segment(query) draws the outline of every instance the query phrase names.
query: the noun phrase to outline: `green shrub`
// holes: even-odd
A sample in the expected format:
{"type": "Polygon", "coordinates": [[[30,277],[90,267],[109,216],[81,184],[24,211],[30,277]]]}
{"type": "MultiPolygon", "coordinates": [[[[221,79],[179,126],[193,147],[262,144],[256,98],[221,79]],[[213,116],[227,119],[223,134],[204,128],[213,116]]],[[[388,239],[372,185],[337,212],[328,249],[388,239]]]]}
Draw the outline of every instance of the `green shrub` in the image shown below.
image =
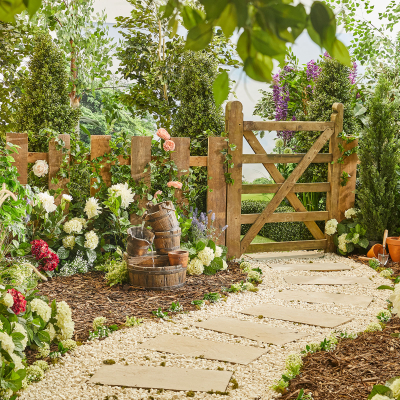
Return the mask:
{"type": "MultiPolygon", "coordinates": [[[[303,222],[281,222],[277,223],[266,223],[263,227],[258,234],[278,242],[285,241],[310,240],[314,239],[308,229],[303,222]]],[[[242,201],[242,214],[247,214],[260,213],[264,210],[268,203],[268,201],[244,200],[246,201],[242,201]]],[[[279,213],[290,212],[294,212],[294,208],[287,206],[282,206],[282,205],[277,208],[275,212],[279,213]]],[[[250,224],[243,224],[241,227],[241,233],[242,235],[247,233],[251,226],[250,224]]]]}

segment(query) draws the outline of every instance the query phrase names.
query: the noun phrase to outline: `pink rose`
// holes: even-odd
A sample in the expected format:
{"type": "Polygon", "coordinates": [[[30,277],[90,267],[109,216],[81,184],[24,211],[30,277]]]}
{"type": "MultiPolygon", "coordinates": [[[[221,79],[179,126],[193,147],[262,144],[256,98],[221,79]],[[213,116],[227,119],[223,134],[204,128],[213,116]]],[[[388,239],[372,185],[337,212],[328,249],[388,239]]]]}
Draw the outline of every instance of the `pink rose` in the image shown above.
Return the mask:
{"type": "Polygon", "coordinates": [[[175,143],[171,140],[166,140],[163,145],[164,150],[167,151],[174,151],[175,149],[175,143]]]}
{"type": "Polygon", "coordinates": [[[178,181],[171,181],[167,183],[168,188],[169,187],[173,187],[177,189],[181,189],[182,187],[182,183],[178,181]]]}
{"type": "Polygon", "coordinates": [[[154,195],[154,199],[157,199],[157,195],[158,196],[162,194],[162,191],[158,190],[154,195]]]}
{"type": "Polygon", "coordinates": [[[170,135],[169,134],[164,128],[160,128],[156,133],[158,137],[159,137],[164,140],[168,140],[170,139],[170,135]]]}

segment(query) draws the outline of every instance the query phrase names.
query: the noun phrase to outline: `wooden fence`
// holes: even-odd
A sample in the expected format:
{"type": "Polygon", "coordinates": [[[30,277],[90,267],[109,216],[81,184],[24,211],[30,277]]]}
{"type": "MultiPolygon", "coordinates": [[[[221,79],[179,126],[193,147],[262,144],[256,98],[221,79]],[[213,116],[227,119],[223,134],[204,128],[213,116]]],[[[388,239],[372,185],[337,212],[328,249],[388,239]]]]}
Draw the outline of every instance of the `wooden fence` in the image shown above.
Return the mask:
{"type": "MultiPolygon", "coordinates": [[[[225,226],[227,218],[226,213],[227,186],[225,182],[225,172],[224,155],[220,152],[228,147],[225,139],[220,137],[209,137],[208,142],[208,156],[190,156],[190,138],[172,138],[176,145],[175,151],[171,153],[171,158],[178,167],[178,177],[189,173],[189,167],[207,167],[207,180],[209,188],[207,195],[207,210],[212,210],[216,216],[214,225],[218,230],[225,226]]],[[[69,181],[65,179],[56,184],[51,183],[52,178],[56,177],[62,163],[63,151],[57,150],[54,139],[49,144],[49,153],[37,153],[28,151],[28,135],[24,133],[7,133],[7,142],[19,146],[18,153],[13,155],[19,175],[20,184],[28,184],[28,164],[33,163],[38,160],[46,160],[49,165],[49,171],[48,180],[50,189],[62,188],[66,193],[66,186],[69,181]]],[[[119,163],[131,166],[131,175],[136,182],[143,179],[147,182],[150,190],[150,172],[145,173],[145,168],[151,160],[151,137],[134,136],[131,140],[131,156],[127,159],[120,157],[119,163]]],[[[91,142],[90,160],[103,156],[110,152],[110,135],[99,136],[92,135],[91,142]]],[[[111,164],[105,161],[101,170],[102,178],[107,185],[111,186],[111,164]]],[[[64,142],[69,156],[70,140],[69,135],[58,135],[64,142]]],[[[179,190],[175,191],[178,201],[183,199],[183,193],[179,190]]],[[[219,244],[225,244],[225,231],[219,238],[219,244]]],[[[143,207],[147,201],[146,199],[137,199],[143,207]]],[[[134,217],[131,223],[140,224],[139,220],[134,217]]],[[[96,190],[91,186],[91,195],[95,196],[96,190]]],[[[69,161],[73,163],[74,159],[69,161]]]]}
{"type": "MultiPolygon", "coordinates": [[[[229,133],[230,144],[237,145],[234,151],[229,150],[234,166],[231,171],[234,184],[227,187],[227,220],[228,228],[226,238],[228,249],[228,257],[239,257],[244,253],[299,250],[322,249],[333,252],[335,248],[332,237],[325,235],[315,222],[334,218],[339,221],[343,219],[344,211],[354,205],[357,161],[356,154],[344,159],[344,165],[338,162],[342,155],[339,148],[339,144],[345,145],[338,136],[343,128],[343,105],[339,103],[333,104],[333,112],[330,122],[273,121],[256,122],[243,120],[242,104],[238,101],[227,103],[226,110],[226,129],[229,133]],[[322,131],[321,135],[314,143],[306,154],[267,154],[254,133],[252,131],[322,131]],[[315,239],[309,240],[256,244],[250,244],[266,222],[291,222],[293,221],[303,221],[315,239]],[[276,183],[267,185],[242,185],[242,165],[246,163],[261,163],[276,183]],[[241,215],[241,196],[246,193],[274,193],[274,196],[262,213],[241,215]],[[310,163],[328,163],[328,182],[296,184],[310,163]],[[327,192],[326,211],[318,211],[308,212],[296,194],[302,192],[327,192]],[[286,181],[275,165],[277,163],[297,163],[297,166],[286,181]],[[286,197],[296,212],[291,213],[273,213],[286,197]],[[243,154],[243,139],[246,139],[255,154],[243,154]],[[241,241],[240,234],[242,224],[253,224],[241,241]],[[341,186],[341,177],[343,170],[351,176],[345,187],[341,186]],[[329,141],[329,153],[318,153],[327,141],[329,141]]],[[[344,148],[356,145],[354,142],[344,148]]]]}

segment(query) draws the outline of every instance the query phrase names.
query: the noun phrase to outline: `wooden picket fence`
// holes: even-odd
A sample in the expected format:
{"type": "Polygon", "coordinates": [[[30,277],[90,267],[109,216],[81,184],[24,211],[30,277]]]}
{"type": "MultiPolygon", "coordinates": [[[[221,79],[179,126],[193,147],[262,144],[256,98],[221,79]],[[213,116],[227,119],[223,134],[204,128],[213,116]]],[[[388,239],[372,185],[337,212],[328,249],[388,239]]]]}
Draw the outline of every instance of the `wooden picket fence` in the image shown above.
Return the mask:
{"type": "MultiPolygon", "coordinates": [[[[189,173],[189,167],[207,167],[207,180],[209,188],[207,195],[207,210],[212,210],[215,215],[214,227],[219,230],[226,226],[227,215],[226,201],[227,191],[227,186],[225,182],[225,156],[220,152],[228,147],[225,139],[220,137],[209,137],[208,142],[208,156],[190,156],[190,138],[173,138],[175,145],[175,151],[171,153],[171,158],[175,163],[178,169],[178,178],[189,173]]],[[[70,142],[70,136],[64,134],[58,136],[65,144],[66,152],[57,150],[54,138],[49,144],[49,151],[45,153],[28,152],[28,135],[24,133],[7,133],[7,142],[19,146],[18,153],[13,155],[19,175],[20,184],[28,184],[28,164],[40,160],[46,160],[49,166],[48,183],[49,189],[56,190],[60,188],[65,192],[68,179],[60,180],[56,185],[51,182],[57,175],[66,153],[69,156],[70,142]]],[[[131,140],[131,156],[127,159],[120,157],[119,162],[124,165],[131,165],[131,177],[136,181],[144,180],[150,188],[150,172],[144,172],[151,159],[151,137],[135,136],[131,140]]],[[[91,140],[91,150],[88,158],[92,160],[111,152],[110,143],[111,135],[92,135],[91,140]]],[[[106,185],[111,186],[111,164],[106,162],[106,156],[100,173],[106,185]]],[[[181,191],[176,189],[176,196],[179,201],[183,201],[183,195],[181,191]]],[[[225,231],[218,240],[219,244],[225,244],[225,231]]],[[[147,199],[138,199],[141,207],[145,205],[147,199]]],[[[133,217],[130,221],[135,224],[140,224],[138,218],[133,217]]],[[[90,194],[95,196],[96,190],[92,185],[90,194]]],[[[75,162],[69,158],[71,163],[75,162]]]]}

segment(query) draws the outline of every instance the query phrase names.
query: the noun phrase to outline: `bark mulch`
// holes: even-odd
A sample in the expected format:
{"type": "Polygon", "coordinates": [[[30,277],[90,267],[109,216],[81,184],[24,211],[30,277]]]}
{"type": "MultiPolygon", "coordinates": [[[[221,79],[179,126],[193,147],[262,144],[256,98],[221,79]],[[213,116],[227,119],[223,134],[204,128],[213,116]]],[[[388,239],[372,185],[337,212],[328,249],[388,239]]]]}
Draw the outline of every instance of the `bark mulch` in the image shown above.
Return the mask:
{"type": "Polygon", "coordinates": [[[383,384],[390,379],[400,375],[400,338],[393,334],[400,333],[400,320],[397,316],[391,320],[382,332],[362,333],[357,339],[342,339],[338,344],[335,350],[330,352],[321,351],[307,356],[302,360],[304,364],[299,375],[290,382],[287,393],[282,396],[282,400],[296,399],[301,389],[304,389],[304,393],[312,393],[314,400],[366,400],[374,384],[383,384]]]}
{"type": "Polygon", "coordinates": [[[66,301],[72,309],[72,316],[75,323],[75,334],[74,339],[81,342],[87,340],[89,331],[93,330],[92,325],[94,318],[101,316],[106,317],[109,325],[113,324],[122,325],[126,320],[126,316],[145,317],[153,317],[152,311],[160,307],[163,311],[167,310],[173,301],[179,301],[185,311],[195,310],[197,308],[190,303],[196,299],[203,299],[204,293],[215,292],[222,293],[222,287],[229,287],[233,283],[244,281],[247,276],[241,272],[238,263],[228,263],[229,267],[227,271],[221,271],[214,275],[187,276],[185,285],[180,289],[173,291],[153,291],[133,288],[129,285],[117,285],[110,287],[105,283],[103,272],[92,272],[65,277],[56,277],[47,282],[42,283],[38,285],[39,294],[46,296],[51,300],[66,301]]]}
{"type": "MultiPolygon", "coordinates": [[[[396,262],[393,262],[390,258],[385,266],[385,268],[390,268],[393,270],[393,274],[392,277],[395,278],[399,276],[400,276],[400,264],[396,262]]],[[[366,265],[369,265],[369,262],[366,260],[360,259],[360,256],[356,255],[350,255],[347,257],[357,262],[362,263],[366,265]]]]}

